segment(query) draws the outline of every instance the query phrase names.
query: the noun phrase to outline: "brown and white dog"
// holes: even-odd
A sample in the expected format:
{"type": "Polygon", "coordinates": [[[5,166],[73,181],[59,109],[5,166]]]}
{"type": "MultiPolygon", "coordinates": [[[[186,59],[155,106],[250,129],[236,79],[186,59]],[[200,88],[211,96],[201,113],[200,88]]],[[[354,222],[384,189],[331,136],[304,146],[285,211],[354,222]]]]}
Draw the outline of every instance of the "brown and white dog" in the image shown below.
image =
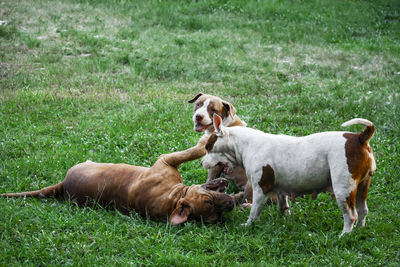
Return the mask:
{"type": "MultiPolygon", "coordinates": [[[[194,103],[194,111],[193,116],[194,130],[198,132],[204,132],[208,135],[214,131],[213,122],[213,115],[216,114],[222,118],[223,125],[227,127],[238,126],[246,127],[246,123],[239,118],[236,114],[236,110],[232,104],[218,97],[206,94],[200,93],[187,102],[194,103]]],[[[249,183],[244,170],[242,167],[238,166],[228,172],[222,165],[208,170],[208,174],[207,183],[219,177],[220,177],[223,172],[227,179],[234,181],[238,188],[245,192],[234,195],[238,202],[244,200],[247,202],[251,202],[252,194],[251,184],[249,183]]]]}
{"type": "Polygon", "coordinates": [[[368,212],[366,199],[372,175],[376,168],[376,162],[369,141],[373,136],[375,127],[371,121],[358,118],[346,122],[341,126],[349,126],[355,124],[363,124],[367,128],[361,133],[339,132],[340,131],[323,132],[301,137],[268,134],[248,127],[224,127],[221,119],[218,115],[214,115],[214,123],[215,131],[210,137],[206,146],[207,154],[202,161],[203,168],[209,169],[221,164],[230,169],[236,166],[243,166],[252,185],[253,191],[253,200],[250,215],[245,225],[251,224],[259,215],[266,200],[266,195],[269,191],[278,193],[278,200],[281,211],[285,212],[288,207],[288,195],[316,194],[322,191],[333,191],[339,207],[343,213],[344,223],[342,234],[352,231],[354,223],[358,221],[360,227],[365,226],[365,218],[368,212]]]}
{"type": "Polygon", "coordinates": [[[73,201],[80,205],[93,204],[93,200],[103,206],[115,208],[125,214],[135,212],[143,216],[148,216],[152,219],[163,220],[169,217],[169,222],[174,226],[185,222],[190,218],[209,223],[218,220],[223,212],[232,210],[234,206],[234,198],[223,193],[229,183],[224,179],[218,179],[206,184],[186,186],[182,183],[182,178],[177,168],[181,163],[199,158],[205,154],[204,146],[208,136],[204,136],[195,147],[182,151],[160,156],[154,165],[149,168],[124,164],[97,163],[89,161],[73,166],[67,173],[65,178],[61,183],[35,191],[20,193],[1,194],[0,197],[32,197],[43,198],[54,197],[73,201]]]}

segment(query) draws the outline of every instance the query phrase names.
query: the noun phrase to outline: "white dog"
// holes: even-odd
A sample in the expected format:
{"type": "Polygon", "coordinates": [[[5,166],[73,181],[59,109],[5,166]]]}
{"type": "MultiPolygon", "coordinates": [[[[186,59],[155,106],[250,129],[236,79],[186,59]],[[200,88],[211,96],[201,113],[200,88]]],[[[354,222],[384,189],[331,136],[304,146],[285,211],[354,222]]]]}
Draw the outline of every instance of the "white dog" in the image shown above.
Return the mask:
{"type": "Polygon", "coordinates": [[[365,218],[368,212],[366,200],[372,174],[376,169],[375,159],[369,141],[373,135],[375,129],[373,123],[364,119],[352,119],[341,126],[349,126],[355,124],[362,124],[367,126],[363,132],[358,134],[347,132],[322,132],[303,137],[297,137],[267,134],[260,131],[245,127],[223,127],[220,116],[214,115],[214,122],[215,131],[210,137],[206,146],[207,153],[202,162],[203,167],[207,169],[212,168],[217,165],[222,165],[229,169],[238,166],[243,166],[253,188],[253,203],[249,217],[245,225],[251,224],[260,214],[268,192],[278,192],[278,202],[282,212],[288,211],[288,195],[294,196],[298,195],[311,194],[315,195],[319,192],[328,191],[333,191],[344,218],[344,226],[342,234],[352,231],[354,223],[358,221],[360,227],[365,226],[365,218]]]}

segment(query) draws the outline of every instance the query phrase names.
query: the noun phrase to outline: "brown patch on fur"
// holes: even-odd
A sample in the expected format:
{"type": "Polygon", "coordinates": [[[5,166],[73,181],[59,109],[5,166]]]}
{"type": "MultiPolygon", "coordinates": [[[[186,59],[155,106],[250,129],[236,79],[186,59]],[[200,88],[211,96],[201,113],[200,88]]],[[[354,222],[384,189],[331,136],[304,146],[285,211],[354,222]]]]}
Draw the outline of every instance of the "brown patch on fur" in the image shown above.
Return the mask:
{"type": "Polygon", "coordinates": [[[357,190],[356,201],[359,202],[366,201],[369,187],[370,186],[371,178],[370,176],[365,179],[362,180],[359,184],[357,190]]]}
{"type": "Polygon", "coordinates": [[[372,126],[367,126],[365,130],[361,133],[360,134],[359,139],[362,144],[364,144],[368,142],[372,137],[374,133],[375,129],[374,125],[370,125],[372,126]]]}
{"type": "Polygon", "coordinates": [[[217,141],[217,137],[216,133],[212,133],[212,134],[209,138],[207,143],[205,147],[208,152],[211,150],[212,150],[213,147],[216,141],[217,141]]]}
{"type": "Polygon", "coordinates": [[[265,194],[272,190],[275,180],[274,171],[270,165],[266,165],[268,166],[264,166],[263,169],[262,176],[259,182],[259,184],[262,189],[264,194],[265,194]]]}
{"type": "Polygon", "coordinates": [[[355,190],[351,192],[349,196],[346,198],[346,202],[349,209],[354,210],[355,208],[356,203],[357,187],[355,190]]]}
{"type": "Polygon", "coordinates": [[[207,108],[208,113],[210,118],[213,118],[213,114],[218,114],[223,119],[225,119],[229,114],[229,110],[227,110],[227,109],[219,99],[218,101],[215,99],[210,99],[210,101],[207,108]]]}
{"type": "Polygon", "coordinates": [[[347,161],[348,169],[351,174],[352,178],[356,181],[357,185],[354,191],[346,198],[346,202],[349,209],[354,210],[356,205],[356,201],[365,201],[367,197],[368,190],[370,182],[370,177],[373,173],[373,170],[371,170],[372,160],[369,154],[372,154],[372,149],[369,145],[368,142],[373,135],[374,131],[374,125],[366,127],[366,128],[363,132],[359,134],[349,133],[345,133],[342,135],[346,138],[345,149],[345,153],[347,161]]]}
{"type": "Polygon", "coordinates": [[[372,161],[368,153],[368,144],[360,142],[360,134],[348,133],[344,133],[343,135],[347,140],[345,144],[345,152],[347,160],[348,169],[351,174],[353,179],[358,181],[357,183],[367,175],[369,174],[371,167],[372,161]]]}

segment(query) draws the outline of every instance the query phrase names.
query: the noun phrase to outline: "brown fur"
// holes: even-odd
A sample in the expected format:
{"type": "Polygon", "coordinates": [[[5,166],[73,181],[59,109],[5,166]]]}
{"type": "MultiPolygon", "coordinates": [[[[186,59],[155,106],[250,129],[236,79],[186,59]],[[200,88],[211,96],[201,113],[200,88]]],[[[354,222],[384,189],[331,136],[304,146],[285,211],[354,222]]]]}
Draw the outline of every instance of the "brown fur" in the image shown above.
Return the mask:
{"type": "Polygon", "coordinates": [[[259,184],[264,194],[266,194],[270,191],[271,191],[275,182],[275,180],[274,171],[270,165],[268,165],[263,167],[262,176],[259,182],[259,184]]]}
{"type": "Polygon", "coordinates": [[[368,143],[374,132],[374,125],[366,127],[366,128],[363,132],[358,134],[352,133],[346,133],[342,135],[347,139],[345,145],[345,150],[349,172],[352,174],[351,178],[355,180],[357,185],[355,190],[347,197],[346,202],[348,207],[353,211],[356,205],[356,201],[365,201],[367,197],[367,194],[370,182],[370,177],[373,173],[372,167],[372,160],[369,155],[370,152],[372,155],[372,150],[368,143]]]}
{"type": "Polygon", "coordinates": [[[181,163],[199,158],[204,155],[206,138],[202,138],[196,146],[187,150],[160,156],[154,165],[150,168],[134,166],[125,164],[114,164],[87,162],[76,165],[69,170],[64,181],[54,186],[47,187],[37,191],[20,193],[2,194],[1,197],[56,197],[74,201],[79,205],[85,205],[95,201],[103,206],[116,208],[124,213],[136,212],[143,216],[148,216],[153,219],[162,220],[170,216],[170,223],[174,225],[185,222],[189,217],[207,222],[213,222],[219,218],[222,212],[232,210],[234,206],[234,200],[231,196],[209,190],[213,189],[219,191],[227,186],[227,182],[222,180],[200,185],[185,186],[182,182],[182,178],[177,168],[181,163]]]}
{"type": "Polygon", "coordinates": [[[207,142],[206,146],[205,147],[207,151],[210,151],[213,147],[216,141],[217,141],[217,137],[216,133],[212,133],[210,137],[207,142]]]}

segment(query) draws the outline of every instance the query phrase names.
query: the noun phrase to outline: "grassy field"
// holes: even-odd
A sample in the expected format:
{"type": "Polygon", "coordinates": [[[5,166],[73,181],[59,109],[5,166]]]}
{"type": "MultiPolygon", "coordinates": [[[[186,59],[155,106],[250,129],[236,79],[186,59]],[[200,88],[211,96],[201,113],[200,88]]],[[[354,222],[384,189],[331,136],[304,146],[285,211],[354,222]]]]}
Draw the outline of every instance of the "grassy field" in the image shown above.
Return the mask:
{"type": "MultiPolygon", "coordinates": [[[[195,144],[201,135],[193,131],[191,119],[192,106],[186,102],[200,91],[220,96],[234,104],[240,117],[252,127],[268,132],[301,136],[319,131],[342,130],[340,124],[355,117],[367,118],[375,123],[377,131],[371,142],[378,163],[368,197],[369,213],[366,227],[338,239],[343,223],[338,207],[328,194],[320,194],[316,201],[307,196],[291,204],[292,216],[281,217],[277,206],[266,206],[259,222],[248,228],[240,227],[250,211],[238,209],[224,215],[222,222],[210,226],[191,222],[182,227],[172,227],[166,224],[101,209],[79,208],[65,201],[27,199],[0,199],[0,266],[115,265],[211,265],[228,266],[232,265],[399,266],[400,259],[400,2],[396,0],[376,1],[339,0],[335,1],[312,0],[220,1],[211,0],[197,1],[70,0],[56,1],[0,0],[0,193],[33,190],[59,182],[72,165],[88,160],[150,166],[160,154],[185,149],[195,144]]],[[[203,183],[207,176],[197,160],[180,166],[185,184],[203,183]]],[[[362,131],[362,126],[352,126],[351,131],[362,131]]]]}

